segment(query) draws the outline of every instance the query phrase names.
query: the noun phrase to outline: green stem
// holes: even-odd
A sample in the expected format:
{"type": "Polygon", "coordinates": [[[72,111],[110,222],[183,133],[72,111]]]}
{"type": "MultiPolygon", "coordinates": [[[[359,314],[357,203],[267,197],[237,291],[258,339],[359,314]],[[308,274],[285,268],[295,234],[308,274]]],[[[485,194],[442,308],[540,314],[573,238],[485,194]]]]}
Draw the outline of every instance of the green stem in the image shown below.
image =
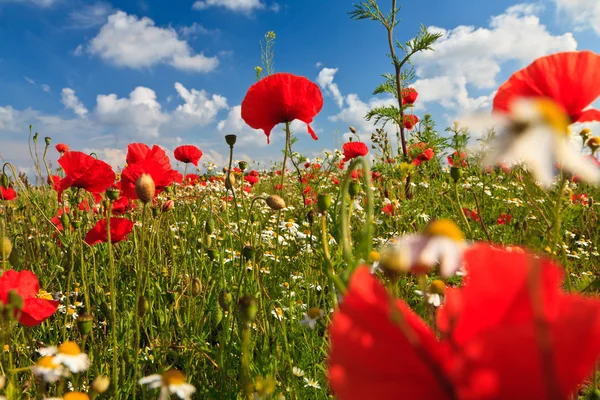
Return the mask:
{"type": "Polygon", "coordinates": [[[112,201],[110,201],[106,210],[107,220],[107,243],[109,259],[110,286],[111,308],[111,328],[112,348],[113,352],[112,356],[111,379],[115,394],[116,394],[118,385],[118,356],[117,325],[116,276],[116,271],[111,238],[110,225],[112,206],[112,201]]]}

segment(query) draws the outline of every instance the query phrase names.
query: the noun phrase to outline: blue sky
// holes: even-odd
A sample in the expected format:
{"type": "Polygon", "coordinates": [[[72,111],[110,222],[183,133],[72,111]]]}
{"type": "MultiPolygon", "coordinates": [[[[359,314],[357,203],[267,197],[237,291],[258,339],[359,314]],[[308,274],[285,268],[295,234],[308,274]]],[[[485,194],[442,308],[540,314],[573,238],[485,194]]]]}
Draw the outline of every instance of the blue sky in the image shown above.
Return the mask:
{"type": "MultiPolygon", "coordinates": [[[[123,163],[127,143],[134,141],[159,144],[172,151],[178,144],[193,143],[205,151],[205,159],[221,164],[227,149],[222,136],[234,132],[241,138],[235,156],[266,162],[280,157],[282,134],[276,130],[268,147],[264,135],[242,124],[238,109],[248,87],[254,82],[254,66],[260,63],[259,42],[267,31],[276,31],[275,69],[305,76],[321,85],[326,102],[314,125],[320,140],[314,142],[301,124],[295,126],[299,140],[296,148],[310,156],[340,146],[349,125],[356,126],[367,141],[373,126],[362,119],[368,108],[391,100],[371,95],[383,72],[391,72],[385,30],[373,21],[351,21],[348,15],[354,0],[192,0],[162,1],[140,0],[105,1],[81,0],[0,0],[0,155],[24,170],[31,165],[26,147],[29,123],[43,136],[51,136],[54,143],[66,142],[74,149],[93,151],[115,166],[123,163]]],[[[544,0],[535,2],[507,0],[436,0],[425,2],[404,2],[395,38],[403,42],[413,37],[421,24],[445,34],[433,51],[414,58],[418,78],[414,84],[420,94],[414,114],[432,113],[441,131],[461,114],[489,109],[494,90],[513,72],[542,55],[566,50],[585,49],[596,50],[600,26],[600,6],[596,0],[544,0]]],[[[381,8],[389,8],[390,0],[380,0],[381,8]]]]}

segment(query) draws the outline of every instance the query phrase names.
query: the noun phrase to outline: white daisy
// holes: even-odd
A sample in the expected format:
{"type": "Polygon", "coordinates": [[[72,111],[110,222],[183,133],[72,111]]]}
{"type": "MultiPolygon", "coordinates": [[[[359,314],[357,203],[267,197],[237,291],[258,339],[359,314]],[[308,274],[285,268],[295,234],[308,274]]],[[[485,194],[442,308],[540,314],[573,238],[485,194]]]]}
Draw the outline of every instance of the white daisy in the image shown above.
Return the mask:
{"type": "Polygon", "coordinates": [[[76,373],[82,372],[88,369],[90,365],[90,362],[87,354],[81,352],[80,346],[76,343],[71,341],[66,341],[58,347],[56,355],[54,357],[55,362],[65,365],[71,372],[76,373]]]}
{"type": "Polygon", "coordinates": [[[45,355],[40,358],[36,364],[31,367],[33,372],[35,376],[41,377],[45,382],[52,383],[58,381],[62,377],[68,376],[68,370],[64,366],[57,362],[54,357],[49,355],[45,355]]]}
{"type": "Polygon", "coordinates": [[[191,395],[196,392],[196,388],[192,385],[186,382],[186,375],[176,369],[170,369],[161,375],[155,374],[142,378],[138,381],[140,385],[147,385],[149,389],[162,388],[159,396],[159,400],[167,400],[170,394],[175,394],[180,398],[186,400],[191,399],[191,395]]]}
{"type": "Polygon", "coordinates": [[[318,381],[305,377],[304,376],[304,381],[306,382],[304,386],[307,387],[311,387],[313,388],[320,389],[320,385],[319,385],[318,381]]]}
{"type": "Polygon", "coordinates": [[[324,316],[324,311],[321,309],[313,307],[309,309],[306,313],[303,313],[303,318],[300,322],[300,324],[305,326],[308,325],[312,331],[313,329],[314,331],[317,321],[324,316]]]}

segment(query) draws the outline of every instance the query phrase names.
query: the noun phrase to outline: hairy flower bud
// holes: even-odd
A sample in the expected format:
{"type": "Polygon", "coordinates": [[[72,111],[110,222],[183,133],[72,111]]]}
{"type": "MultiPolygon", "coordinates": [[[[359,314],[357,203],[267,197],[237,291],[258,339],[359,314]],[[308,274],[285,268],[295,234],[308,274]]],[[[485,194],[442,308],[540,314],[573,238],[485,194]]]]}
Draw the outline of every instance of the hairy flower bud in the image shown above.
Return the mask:
{"type": "Polygon", "coordinates": [[[330,195],[328,194],[319,194],[317,197],[317,208],[319,212],[323,214],[324,213],[331,207],[332,199],[330,195]]]}
{"type": "Polygon", "coordinates": [[[7,237],[2,237],[2,241],[0,243],[1,244],[0,251],[0,261],[7,261],[12,251],[12,245],[10,241],[7,237]]]}
{"type": "Polygon", "coordinates": [[[107,391],[110,385],[110,379],[106,376],[97,376],[93,381],[91,385],[92,390],[97,393],[101,394],[107,391]]]}
{"type": "Polygon", "coordinates": [[[257,302],[255,297],[251,295],[245,295],[240,299],[238,303],[238,307],[240,314],[241,321],[245,324],[251,324],[255,320],[258,309],[257,306],[257,302]]]}
{"type": "Polygon", "coordinates": [[[286,207],[286,203],[285,202],[280,196],[276,195],[270,195],[266,200],[267,205],[274,211],[278,211],[286,207]]]}
{"type": "Polygon", "coordinates": [[[93,316],[88,313],[84,312],[85,313],[80,314],[78,318],[77,319],[77,326],[80,333],[83,336],[89,335],[91,331],[93,322],[93,316]]]}
{"type": "Polygon", "coordinates": [[[137,197],[143,202],[147,203],[152,201],[155,195],[156,190],[154,181],[150,175],[145,173],[140,176],[136,182],[135,187],[137,197]]]}
{"type": "Polygon", "coordinates": [[[360,191],[360,183],[358,182],[350,182],[349,187],[349,193],[352,198],[356,197],[360,191]]]}
{"type": "Polygon", "coordinates": [[[232,294],[228,292],[227,288],[223,288],[220,292],[218,298],[219,304],[223,310],[224,311],[230,311],[233,300],[233,298],[232,294]]]}
{"type": "Polygon", "coordinates": [[[138,299],[137,308],[138,315],[141,319],[142,318],[144,317],[149,308],[149,303],[148,299],[144,296],[140,296],[138,299]]]}

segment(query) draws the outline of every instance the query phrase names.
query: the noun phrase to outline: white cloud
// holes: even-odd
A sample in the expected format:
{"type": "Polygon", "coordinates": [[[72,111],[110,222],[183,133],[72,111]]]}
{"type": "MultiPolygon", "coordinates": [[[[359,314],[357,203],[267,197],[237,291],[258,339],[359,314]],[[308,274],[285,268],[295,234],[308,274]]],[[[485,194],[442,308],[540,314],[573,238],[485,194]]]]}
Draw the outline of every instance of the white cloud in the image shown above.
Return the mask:
{"type": "Polygon", "coordinates": [[[146,17],[140,18],[134,15],[129,15],[122,11],[118,11],[108,17],[108,21],[101,29],[97,36],[90,41],[87,47],[88,53],[99,56],[105,61],[120,67],[139,68],[150,67],[159,63],[165,63],[182,70],[193,72],[208,72],[214,70],[219,64],[217,57],[207,57],[202,54],[194,54],[187,41],[180,39],[175,29],[157,27],[152,19],[146,17]]]}
{"type": "Polygon", "coordinates": [[[208,93],[204,90],[198,90],[194,89],[188,90],[180,83],[176,81],[175,88],[180,97],[184,100],[184,104],[177,106],[173,114],[175,119],[186,124],[192,124],[198,126],[205,126],[214,121],[220,109],[228,109],[227,100],[225,97],[215,94],[209,97],[208,93]]]}
{"type": "Polygon", "coordinates": [[[26,76],[24,76],[24,78],[29,84],[30,82],[30,84],[35,86],[36,84],[36,82],[32,79],[26,76]]]}
{"type": "Polygon", "coordinates": [[[341,108],[343,105],[344,99],[340,92],[339,88],[337,84],[333,82],[335,75],[339,68],[323,68],[319,73],[317,78],[317,82],[328,94],[332,96],[337,105],[341,108]]]}
{"type": "Polygon", "coordinates": [[[541,56],[560,51],[575,50],[578,45],[572,34],[554,35],[541,23],[537,15],[541,10],[541,6],[534,4],[519,4],[509,8],[502,14],[492,17],[488,28],[468,26],[459,26],[450,30],[430,26],[429,31],[441,32],[443,35],[434,46],[435,51],[419,53],[411,59],[417,67],[416,71],[418,79],[413,85],[419,92],[417,108],[422,108],[429,102],[439,102],[442,106],[460,112],[470,112],[489,107],[493,95],[491,91],[499,85],[498,77],[504,63],[512,61],[522,67],[541,56]],[[471,88],[482,90],[489,90],[488,94],[477,98],[471,98],[468,93],[471,88]]]}
{"type": "Polygon", "coordinates": [[[570,24],[577,30],[587,29],[591,28],[600,36],[600,3],[596,0],[554,0],[559,13],[568,18],[570,24]]]}
{"type": "Polygon", "coordinates": [[[330,121],[343,123],[347,126],[344,126],[345,137],[350,136],[349,130],[345,130],[350,126],[356,127],[361,140],[368,141],[376,126],[373,122],[366,121],[364,117],[372,108],[388,105],[397,105],[395,98],[371,98],[367,103],[361,100],[357,94],[350,94],[345,97],[345,107],[337,114],[329,117],[330,121]]]}
{"type": "MultiPolygon", "coordinates": [[[[219,122],[216,129],[223,135],[233,134],[237,135],[237,142],[243,145],[251,145],[257,147],[262,147],[267,146],[267,139],[263,131],[253,129],[245,123],[241,116],[241,105],[236,105],[230,109],[226,119],[219,122]]],[[[277,128],[274,128],[271,137],[271,141],[272,143],[276,132],[277,128]]]]}
{"type": "Polygon", "coordinates": [[[211,7],[222,7],[232,11],[237,12],[248,13],[254,10],[262,9],[266,6],[259,0],[198,0],[193,3],[192,9],[197,10],[202,10],[211,7]]]}
{"type": "Polygon", "coordinates": [[[69,28],[86,29],[98,26],[106,23],[108,17],[114,10],[111,4],[106,2],[101,1],[96,3],[86,5],[70,12],[68,18],[69,28]]]}
{"type": "Polygon", "coordinates": [[[125,165],[126,159],[126,153],[124,149],[105,147],[107,148],[83,148],[82,151],[89,154],[94,153],[102,160],[109,164],[115,170],[121,169],[125,165]]]}
{"type": "Polygon", "coordinates": [[[196,22],[195,21],[192,25],[188,26],[184,26],[179,29],[179,33],[186,38],[195,38],[200,35],[213,35],[219,32],[218,29],[212,30],[206,28],[202,25],[196,22]]]}
{"type": "Polygon", "coordinates": [[[47,84],[40,84],[40,88],[45,92],[48,93],[51,91],[51,87],[47,84]]]}
{"type": "Polygon", "coordinates": [[[95,112],[97,121],[119,127],[128,132],[133,132],[142,137],[158,137],[160,125],[168,121],[168,115],[164,114],[161,109],[161,105],[157,102],[154,90],[144,87],[138,86],[130,93],[128,98],[118,98],[116,94],[102,95],[97,95],[97,103],[95,112]]]}
{"type": "Polygon", "coordinates": [[[76,95],[74,90],[70,88],[63,88],[61,92],[61,101],[64,106],[68,109],[72,110],[74,113],[80,117],[84,117],[88,112],[87,108],[84,105],[76,95]]]}
{"type": "Polygon", "coordinates": [[[76,56],[81,56],[83,53],[84,48],[82,44],[79,44],[73,51],[73,55],[76,56]]]}

